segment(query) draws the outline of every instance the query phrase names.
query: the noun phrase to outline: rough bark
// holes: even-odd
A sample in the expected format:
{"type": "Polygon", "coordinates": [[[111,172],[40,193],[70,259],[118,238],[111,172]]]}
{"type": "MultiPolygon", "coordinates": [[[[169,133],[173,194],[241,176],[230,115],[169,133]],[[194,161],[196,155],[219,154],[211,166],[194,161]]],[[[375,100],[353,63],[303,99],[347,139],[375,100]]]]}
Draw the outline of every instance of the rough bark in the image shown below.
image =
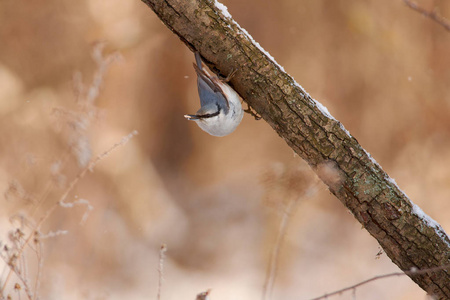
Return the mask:
{"type": "MultiPolygon", "coordinates": [[[[307,161],[336,197],[351,211],[354,216],[379,243],[393,262],[405,271],[413,269],[421,270],[450,264],[450,240],[441,227],[426,216],[421,214],[421,210],[415,206],[382,169],[345,129],[340,122],[331,117],[325,109],[308,95],[284,70],[273,61],[231,17],[219,4],[210,0],[141,0],[153,10],[166,26],[182,40],[190,49],[199,51],[210,67],[223,75],[229,74],[232,69],[239,69],[231,81],[231,85],[242,97],[287,143],[297,154],[307,161]]],[[[424,290],[440,299],[450,299],[450,281],[449,268],[422,274],[407,274],[424,290]]]]}

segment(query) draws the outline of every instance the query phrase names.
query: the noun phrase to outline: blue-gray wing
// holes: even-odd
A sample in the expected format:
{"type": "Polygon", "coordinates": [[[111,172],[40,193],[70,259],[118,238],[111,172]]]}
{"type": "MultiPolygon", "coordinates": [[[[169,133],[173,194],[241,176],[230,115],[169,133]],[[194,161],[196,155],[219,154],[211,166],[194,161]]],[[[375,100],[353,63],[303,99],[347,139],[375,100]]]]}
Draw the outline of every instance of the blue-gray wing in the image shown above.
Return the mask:
{"type": "Polygon", "coordinates": [[[218,82],[220,80],[216,77],[212,78],[203,70],[200,55],[196,51],[195,56],[197,64],[198,65],[194,64],[194,68],[197,74],[198,80],[198,89],[200,100],[201,106],[209,106],[213,104],[217,104],[220,108],[227,112],[229,108],[229,104],[227,99],[226,99],[225,95],[218,82]]]}

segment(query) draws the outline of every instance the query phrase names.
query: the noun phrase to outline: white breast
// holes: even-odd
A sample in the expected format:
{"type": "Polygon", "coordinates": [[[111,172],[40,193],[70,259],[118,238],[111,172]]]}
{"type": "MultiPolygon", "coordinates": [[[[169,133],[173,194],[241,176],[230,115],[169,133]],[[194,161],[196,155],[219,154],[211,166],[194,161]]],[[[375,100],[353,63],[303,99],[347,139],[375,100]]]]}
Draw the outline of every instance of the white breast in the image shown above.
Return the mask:
{"type": "Polygon", "coordinates": [[[220,85],[229,102],[229,110],[226,115],[222,110],[219,115],[211,118],[196,120],[196,122],[200,128],[211,135],[220,137],[227,135],[231,133],[235,130],[242,120],[244,113],[239,97],[239,96],[228,84],[220,82],[220,85]]]}

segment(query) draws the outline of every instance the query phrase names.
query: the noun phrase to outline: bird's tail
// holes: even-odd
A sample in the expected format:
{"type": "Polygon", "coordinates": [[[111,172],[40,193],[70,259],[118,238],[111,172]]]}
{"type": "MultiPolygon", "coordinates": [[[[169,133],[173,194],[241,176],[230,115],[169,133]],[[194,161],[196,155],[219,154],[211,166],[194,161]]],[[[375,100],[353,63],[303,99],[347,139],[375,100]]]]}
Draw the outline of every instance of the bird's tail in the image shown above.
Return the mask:
{"type": "Polygon", "coordinates": [[[202,70],[202,62],[201,57],[198,51],[195,52],[195,57],[196,63],[199,69],[202,70]]]}

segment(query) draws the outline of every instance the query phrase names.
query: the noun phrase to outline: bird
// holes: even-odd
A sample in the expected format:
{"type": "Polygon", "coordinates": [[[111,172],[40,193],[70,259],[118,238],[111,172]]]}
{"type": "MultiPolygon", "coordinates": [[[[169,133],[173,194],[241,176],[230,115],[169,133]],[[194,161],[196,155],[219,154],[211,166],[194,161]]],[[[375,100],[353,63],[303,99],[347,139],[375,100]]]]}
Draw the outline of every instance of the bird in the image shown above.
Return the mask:
{"type": "Polygon", "coordinates": [[[222,137],[231,133],[235,130],[242,120],[244,113],[239,96],[235,90],[225,82],[228,82],[235,73],[235,71],[231,72],[229,76],[224,80],[212,75],[203,67],[203,63],[200,54],[196,50],[195,55],[196,63],[193,64],[197,77],[197,84],[201,107],[194,115],[188,114],[183,116],[189,120],[195,121],[202,130],[213,136],[222,137]]]}

